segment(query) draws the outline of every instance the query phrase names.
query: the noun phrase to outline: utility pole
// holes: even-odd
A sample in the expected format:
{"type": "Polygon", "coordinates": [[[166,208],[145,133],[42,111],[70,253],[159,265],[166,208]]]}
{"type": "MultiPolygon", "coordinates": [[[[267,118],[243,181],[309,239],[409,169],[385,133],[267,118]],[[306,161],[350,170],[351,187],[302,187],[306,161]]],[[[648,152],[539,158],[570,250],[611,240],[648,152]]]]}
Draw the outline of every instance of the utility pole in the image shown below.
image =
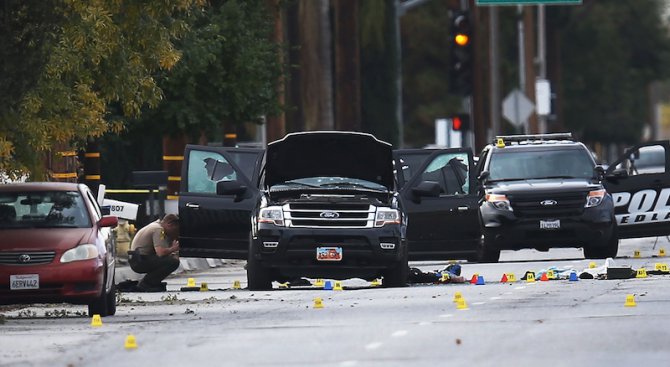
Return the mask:
{"type": "Polygon", "coordinates": [[[489,7],[489,58],[490,92],[490,110],[491,128],[489,141],[495,136],[500,134],[500,124],[501,110],[500,91],[499,68],[499,58],[500,54],[499,45],[499,29],[498,8],[494,6],[489,7]]]}
{"type": "MultiPolygon", "coordinates": [[[[538,63],[538,78],[541,80],[546,80],[547,75],[546,70],[546,65],[545,28],[545,8],[543,4],[539,4],[537,9],[539,14],[537,15],[538,21],[537,57],[538,63]]],[[[546,124],[547,120],[546,115],[538,115],[539,133],[547,133],[547,128],[546,124]]]]}

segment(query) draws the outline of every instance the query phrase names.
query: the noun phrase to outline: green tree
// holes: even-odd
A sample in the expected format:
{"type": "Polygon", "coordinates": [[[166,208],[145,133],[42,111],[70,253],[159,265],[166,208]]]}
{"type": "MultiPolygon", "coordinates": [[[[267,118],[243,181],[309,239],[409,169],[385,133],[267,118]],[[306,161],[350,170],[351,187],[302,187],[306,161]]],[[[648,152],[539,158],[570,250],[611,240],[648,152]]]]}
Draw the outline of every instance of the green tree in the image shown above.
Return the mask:
{"type": "Polygon", "coordinates": [[[0,93],[4,96],[0,106],[0,170],[10,174],[30,172],[36,179],[44,174],[40,170],[42,157],[56,144],[84,142],[87,138],[100,136],[109,131],[116,132],[122,130],[125,119],[138,116],[144,106],[157,106],[163,96],[154,76],[159,70],[169,70],[179,61],[181,54],[175,47],[173,41],[184,34],[188,28],[183,18],[191,11],[202,5],[203,0],[173,0],[151,1],[118,0],[57,0],[37,1],[5,0],[0,8],[0,41],[3,45],[0,55],[3,73],[0,77],[0,93]],[[115,118],[109,118],[108,107],[111,103],[119,107],[115,118]]]}
{"type": "Polygon", "coordinates": [[[283,68],[279,61],[280,46],[272,41],[273,20],[268,10],[268,2],[264,0],[218,0],[190,14],[189,22],[191,31],[178,43],[183,53],[181,61],[173,70],[162,74],[159,85],[164,92],[164,98],[155,109],[146,111],[140,122],[154,126],[159,133],[186,133],[198,138],[203,131],[211,138],[219,138],[224,124],[241,124],[247,122],[261,123],[263,116],[277,114],[282,106],[278,105],[276,82],[283,73],[283,68]]]}
{"type": "Polygon", "coordinates": [[[639,141],[645,123],[650,122],[648,95],[648,87],[650,82],[668,77],[667,65],[670,42],[667,29],[661,17],[664,2],[657,0],[629,0],[625,1],[589,1],[582,7],[566,7],[551,14],[561,28],[561,57],[563,93],[558,97],[564,100],[564,120],[566,126],[583,140],[591,142],[613,142],[630,144],[639,141]]]}

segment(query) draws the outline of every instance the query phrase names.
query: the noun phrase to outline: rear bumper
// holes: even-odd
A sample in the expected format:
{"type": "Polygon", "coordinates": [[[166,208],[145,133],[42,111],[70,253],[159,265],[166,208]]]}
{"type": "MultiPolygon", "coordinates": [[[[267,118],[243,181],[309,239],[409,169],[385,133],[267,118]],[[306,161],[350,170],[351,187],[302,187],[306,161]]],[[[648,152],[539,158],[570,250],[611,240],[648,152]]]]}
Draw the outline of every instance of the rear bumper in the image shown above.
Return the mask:
{"type": "Polygon", "coordinates": [[[63,264],[55,262],[49,264],[24,266],[20,265],[0,265],[0,304],[58,303],[63,302],[77,304],[88,304],[100,296],[103,284],[104,274],[104,266],[101,260],[93,259],[63,264]],[[10,290],[10,275],[37,274],[39,278],[39,289],[10,290]]]}
{"type": "Polygon", "coordinates": [[[382,270],[393,267],[402,259],[406,249],[406,241],[402,236],[401,225],[389,225],[379,228],[357,228],[353,229],[337,228],[282,228],[270,225],[261,225],[252,241],[252,253],[262,266],[272,269],[282,277],[290,278],[302,276],[320,278],[344,279],[353,277],[372,278],[379,276],[382,270]],[[342,247],[342,261],[320,261],[316,259],[317,247],[342,247]],[[380,244],[394,244],[394,249],[384,249],[380,244]]]}

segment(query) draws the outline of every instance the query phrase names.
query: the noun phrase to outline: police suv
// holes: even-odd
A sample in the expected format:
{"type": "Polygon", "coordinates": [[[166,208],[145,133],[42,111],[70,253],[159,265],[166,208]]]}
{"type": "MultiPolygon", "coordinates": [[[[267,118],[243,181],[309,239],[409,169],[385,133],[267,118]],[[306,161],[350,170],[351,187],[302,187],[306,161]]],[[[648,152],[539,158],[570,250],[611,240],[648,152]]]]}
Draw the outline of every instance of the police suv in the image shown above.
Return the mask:
{"type": "Polygon", "coordinates": [[[479,208],[482,236],[477,253],[480,261],[497,262],[502,249],[533,248],[546,251],[551,247],[582,247],[586,258],[616,257],[619,238],[658,236],[670,234],[670,206],[670,178],[668,174],[668,141],[660,141],[643,144],[631,148],[607,169],[596,164],[588,148],[581,143],[573,141],[571,134],[497,136],[495,143],[487,146],[480,154],[476,172],[480,185],[480,204],[479,208]],[[655,171],[637,170],[635,164],[641,150],[647,150],[650,145],[663,150],[663,162],[655,171]]]}

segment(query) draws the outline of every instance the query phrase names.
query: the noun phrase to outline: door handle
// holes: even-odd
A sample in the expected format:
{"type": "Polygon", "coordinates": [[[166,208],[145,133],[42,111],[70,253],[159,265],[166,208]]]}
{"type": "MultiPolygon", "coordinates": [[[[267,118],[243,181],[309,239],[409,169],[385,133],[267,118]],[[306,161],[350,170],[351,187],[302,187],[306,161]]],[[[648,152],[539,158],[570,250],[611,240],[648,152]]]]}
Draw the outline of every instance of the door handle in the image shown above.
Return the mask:
{"type": "Polygon", "coordinates": [[[460,212],[464,212],[469,210],[469,207],[465,206],[460,206],[456,209],[460,212]]]}
{"type": "Polygon", "coordinates": [[[199,204],[193,203],[187,203],[184,205],[188,208],[197,209],[199,208],[199,204]]]}

